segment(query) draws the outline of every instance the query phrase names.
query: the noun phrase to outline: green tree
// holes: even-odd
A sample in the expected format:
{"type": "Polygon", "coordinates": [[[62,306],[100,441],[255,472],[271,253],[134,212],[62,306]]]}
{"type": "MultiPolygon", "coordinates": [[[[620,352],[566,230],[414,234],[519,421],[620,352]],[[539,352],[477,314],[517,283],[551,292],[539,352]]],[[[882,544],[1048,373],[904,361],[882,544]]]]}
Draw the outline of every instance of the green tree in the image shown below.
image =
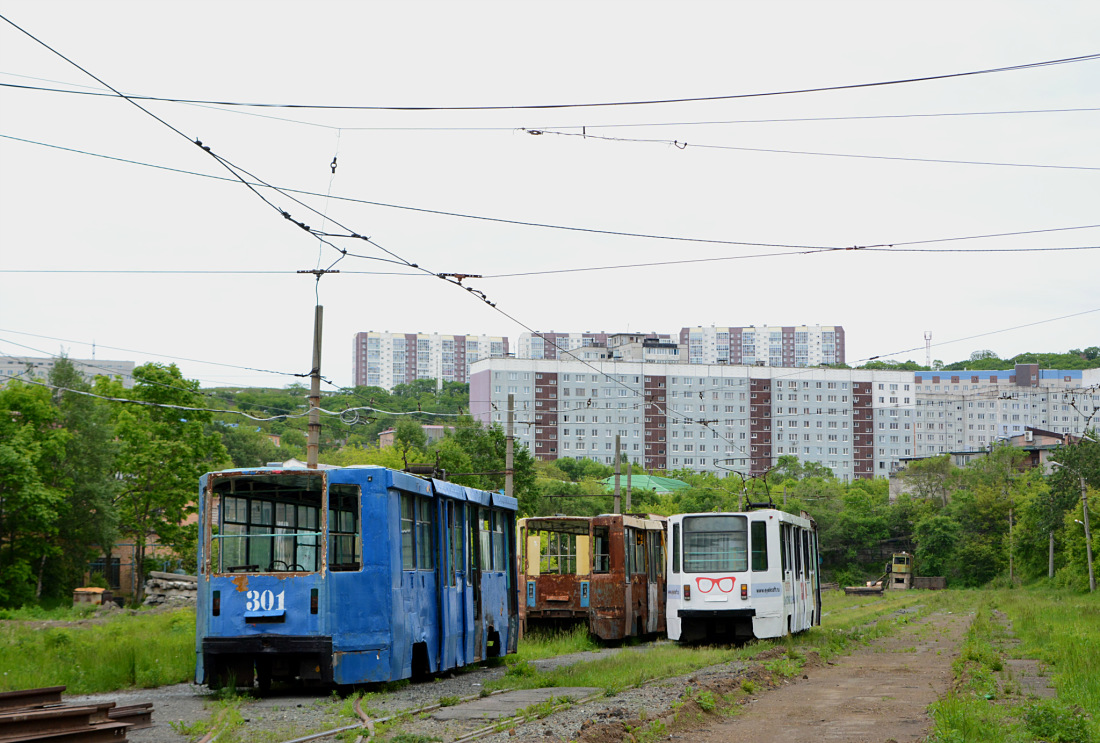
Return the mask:
{"type": "Polygon", "coordinates": [[[263,466],[270,462],[281,461],[285,458],[266,433],[251,426],[243,424],[235,425],[228,425],[220,421],[215,421],[209,428],[209,432],[219,434],[233,466],[239,468],[263,466]]]}
{"type": "Polygon", "coordinates": [[[39,588],[39,577],[47,560],[59,551],[55,544],[65,492],[51,485],[50,465],[60,457],[70,436],[58,423],[57,411],[52,407],[48,389],[11,380],[0,392],[0,605],[17,606],[33,599],[39,588]]]}
{"type": "MultiPolygon", "coordinates": [[[[505,482],[506,438],[503,430],[497,425],[487,427],[464,415],[446,436],[432,445],[430,453],[438,453],[441,466],[451,474],[451,479],[458,483],[487,490],[499,490],[504,488],[505,482]]],[[[537,510],[537,495],[534,459],[526,447],[515,444],[513,454],[513,494],[519,501],[520,516],[537,510]]]]}
{"type": "Polygon", "coordinates": [[[916,497],[934,500],[946,506],[952,491],[960,475],[959,468],[955,467],[949,453],[911,462],[906,467],[898,476],[916,497]]]}
{"type": "Polygon", "coordinates": [[[113,418],[120,449],[118,460],[120,484],[115,503],[119,517],[119,530],[135,544],[135,568],[139,600],[144,586],[144,566],[148,546],[152,541],[186,555],[192,548],[186,543],[193,531],[184,528],[184,523],[196,510],[197,481],[201,474],[227,464],[228,457],[219,435],[205,431],[213,416],[208,412],[183,408],[202,408],[198,381],[184,379],[177,366],[150,363],[138,367],[133,371],[134,388],[126,391],[118,381],[97,380],[97,390],[113,397],[124,397],[147,404],[116,403],[113,418]]]}
{"type": "Polygon", "coordinates": [[[394,433],[394,445],[404,461],[409,461],[410,457],[415,458],[416,453],[425,452],[427,448],[427,436],[421,424],[411,416],[402,416],[396,423],[394,433]]]}
{"type": "Polygon", "coordinates": [[[48,379],[55,389],[53,397],[58,423],[70,434],[64,447],[50,463],[49,480],[51,486],[66,494],[59,506],[57,552],[50,560],[54,577],[46,592],[56,597],[70,597],[73,588],[82,584],[87,565],[97,552],[108,558],[117,539],[117,514],[113,504],[118,487],[116,460],[119,449],[110,420],[110,404],[83,393],[89,392],[91,387],[67,358],[63,356],[56,361],[48,379]]]}

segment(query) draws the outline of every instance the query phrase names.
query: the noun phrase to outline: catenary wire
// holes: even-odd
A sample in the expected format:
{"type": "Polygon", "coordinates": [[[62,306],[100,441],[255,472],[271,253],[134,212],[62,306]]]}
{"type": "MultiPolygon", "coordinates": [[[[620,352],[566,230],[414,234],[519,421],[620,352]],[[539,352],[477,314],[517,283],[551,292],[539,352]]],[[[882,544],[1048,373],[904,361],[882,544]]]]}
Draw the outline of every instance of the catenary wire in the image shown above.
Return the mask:
{"type": "MultiPolygon", "coordinates": [[[[555,103],[516,105],[416,106],[383,106],[254,102],[125,95],[96,79],[119,96],[131,101],[151,101],[247,107],[330,110],[409,111],[466,111],[533,110],[582,108],[599,108],[723,101],[891,86],[1032,69],[1091,61],[1100,59],[1100,53],[968,71],[869,82],[763,92],[691,97],[576,103],[555,103]]],[[[33,36],[0,14],[1,18],[36,41],[33,36]]],[[[79,95],[106,95],[87,91],[67,91],[79,95]]]]}
{"type": "Polygon", "coordinates": [[[842,153],[723,145],[690,143],[685,141],[671,140],[615,137],[549,130],[522,129],[528,133],[535,135],[553,135],[611,142],[642,144],[658,144],[683,150],[689,147],[701,149],[828,157],[964,165],[1088,171],[1100,171],[1100,166],[1084,166],[950,159],[875,155],[852,153],[842,153]]]}
{"type": "MultiPolygon", "coordinates": [[[[197,144],[209,153],[216,159],[243,183],[266,203],[273,208],[280,212],[282,216],[288,219],[291,219],[290,215],[280,209],[267,199],[248,183],[244,178],[239,175],[243,172],[255,180],[259,180],[252,174],[245,170],[234,165],[225,159],[213,153],[209,147],[204,146],[197,140],[194,141],[197,144]]],[[[54,50],[50,47],[16,25],[6,18],[0,16],[4,20],[22,32],[26,34],[36,41],[52,51],[63,59],[64,59],[88,74],[99,82],[104,82],[89,73],[78,65],[54,50]]],[[[189,140],[191,139],[185,135],[173,126],[140,105],[134,100],[127,98],[128,101],[147,114],[171,129],[178,134],[189,140]]],[[[487,304],[511,319],[514,322],[518,324],[523,325],[514,317],[496,307],[496,304],[488,300],[488,299],[484,294],[473,288],[466,286],[467,291],[477,295],[487,304]]],[[[351,233],[347,237],[356,237],[365,240],[379,249],[397,258],[400,258],[396,254],[383,247],[377,243],[371,240],[355,233],[351,233]]],[[[1049,64],[1062,63],[1073,61],[1081,61],[1081,57],[1073,60],[1065,59],[1042,63],[1037,63],[1025,66],[1017,66],[1016,69],[1021,69],[1025,67],[1045,66],[1049,64]]],[[[314,209],[292,197],[291,197],[292,200],[315,213],[319,213],[314,209]]],[[[448,279],[448,278],[441,274],[437,274],[441,279],[446,280],[450,283],[461,286],[460,282],[448,279]]],[[[747,454],[743,447],[727,439],[728,443],[739,448],[747,454]]],[[[308,231],[310,231],[308,227],[298,221],[297,225],[308,231]]],[[[996,70],[987,70],[984,72],[999,71],[1003,71],[1008,68],[1004,68],[996,70]]],[[[406,261],[411,267],[420,268],[416,264],[412,264],[406,261]]],[[[848,87],[866,87],[866,83],[858,86],[845,86],[848,87]]],[[[596,369],[593,365],[585,363],[597,371],[601,371],[596,369]]],[[[964,73],[956,73],[951,77],[958,76],[964,73]]],[[[346,251],[336,248],[339,252],[346,253],[346,251]]],[[[913,82],[916,80],[909,80],[906,82],[913,82]]],[[[334,220],[333,220],[334,224],[340,224],[334,220]]],[[[115,91],[119,95],[123,97],[122,94],[115,91]]],[[[894,83],[901,82],[903,81],[894,81],[894,83]]],[[[269,184],[263,184],[269,187],[269,184]]],[[[976,74],[974,73],[965,73],[968,74],[976,74]]],[[[343,228],[343,224],[339,226],[343,228]]],[[[426,269],[420,269],[423,270],[426,272],[426,269]]],[[[604,376],[610,376],[605,374],[604,374],[604,376]]],[[[335,248],[337,246],[331,246],[335,248]]],[[[531,332],[536,332],[532,330],[531,332]]]]}
{"type": "MultiPolygon", "coordinates": [[[[515,220],[479,215],[475,215],[379,202],[333,195],[332,199],[367,205],[459,218],[508,224],[513,225],[615,236],[707,244],[804,249],[814,251],[818,250],[851,249],[846,247],[739,241],[652,234],[609,230],[515,220]]],[[[237,183],[237,179],[185,170],[106,155],[0,134],[0,138],[62,151],[134,165],[226,182],[237,183]]],[[[968,236],[962,236],[866,245],[852,247],[879,248],[1000,237],[1097,228],[1100,224],[1007,232],[968,236]]],[[[307,196],[324,197],[321,193],[278,186],[276,190],[307,196]]],[[[488,278],[527,274],[519,273],[495,275],[488,278]]]]}
{"type": "MultiPolygon", "coordinates": [[[[708,120],[688,120],[682,121],[552,125],[529,127],[534,129],[551,130],[633,128],[680,126],[701,126],[787,123],[800,123],[957,117],[1096,112],[1100,109],[1095,107],[1062,108],[889,114],[833,116],[708,120]]],[[[508,126],[357,126],[335,125],[277,116],[244,110],[222,108],[214,104],[187,102],[186,105],[222,112],[248,116],[318,128],[347,131],[438,132],[455,132],[514,131],[516,127],[508,126]]],[[[0,83],[0,87],[65,94],[82,92],[63,89],[5,83],[0,83]]],[[[119,96],[101,89],[70,83],[58,83],[97,90],[99,96],[115,98],[119,96]]],[[[17,77],[37,78],[9,73],[0,73],[17,77]]]]}

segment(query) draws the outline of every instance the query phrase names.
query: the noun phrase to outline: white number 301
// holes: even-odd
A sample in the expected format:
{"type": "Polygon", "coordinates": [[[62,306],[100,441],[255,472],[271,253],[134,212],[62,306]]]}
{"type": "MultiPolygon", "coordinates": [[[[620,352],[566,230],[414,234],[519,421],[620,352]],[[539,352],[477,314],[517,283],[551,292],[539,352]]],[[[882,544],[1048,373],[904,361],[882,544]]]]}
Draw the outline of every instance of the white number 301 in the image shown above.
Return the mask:
{"type": "Polygon", "coordinates": [[[270,590],[266,590],[262,592],[254,591],[248,591],[246,595],[246,611],[268,611],[275,609],[280,611],[284,610],[284,597],[285,591],[275,594],[270,590]]]}

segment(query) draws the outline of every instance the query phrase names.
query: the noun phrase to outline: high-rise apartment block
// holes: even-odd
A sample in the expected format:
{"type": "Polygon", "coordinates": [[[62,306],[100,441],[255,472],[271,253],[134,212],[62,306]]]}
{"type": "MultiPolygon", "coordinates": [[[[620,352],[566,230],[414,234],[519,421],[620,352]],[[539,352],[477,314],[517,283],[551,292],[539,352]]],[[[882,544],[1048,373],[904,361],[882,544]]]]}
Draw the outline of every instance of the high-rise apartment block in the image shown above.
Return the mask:
{"type": "MultiPolygon", "coordinates": [[[[8,379],[19,378],[45,382],[58,359],[54,357],[19,357],[9,356],[0,358],[0,386],[3,386],[8,379]]],[[[75,369],[86,381],[91,382],[97,376],[115,377],[121,380],[125,388],[133,388],[134,361],[84,359],[69,359],[75,369]]]]}
{"type": "Polygon", "coordinates": [[[854,369],[790,368],[719,364],[657,364],[631,361],[492,358],[474,364],[470,375],[472,415],[481,422],[505,425],[509,394],[514,397],[517,439],[539,459],[587,458],[611,465],[615,460],[615,436],[628,459],[650,470],[688,470],[761,475],[787,454],[825,465],[844,481],[888,475],[903,459],[990,445],[995,439],[1021,432],[1026,425],[1073,434],[1083,433],[1088,413],[1100,404],[1100,370],[1053,372],[1022,365],[1010,372],[910,372],[854,369]]]}
{"type": "Polygon", "coordinates": [[[917,399],[914,456],[930,456],[944,453],[986,449],[996,441],[1023,434],[1027,427],[1076,436],[1086,432],[1086,427],[1100,426],[1100,413],[1094,413],[1100,406],[1100,369],[1076,370],[1045,370],[1034,364],[1018,364],[1011,370],[983,371],[938,371],[913,373],[917,399]]]}
{"type": "Polygon", "coordinates": [[[492,356],[505,356],[508,352],[508,339],[504,337],[430,334],[412,334],[381,332],[360,332],[355,335],[353,353],[353,377],[355,386],[378,386],[391,391],[396,384],[408,383],[418,379],[434,379],[440,384],[445,381],[468,382],[470,365],[478,360],[492,356]]]}
{"type": "Polygon", "coordinates": [[[738,364],[780,367],[804,367],[845,363],[845,334],[842,326],[802,326],[694,327],[680,329],[679,344],[686,349],[688,363],[717,364],[738,364]]]}

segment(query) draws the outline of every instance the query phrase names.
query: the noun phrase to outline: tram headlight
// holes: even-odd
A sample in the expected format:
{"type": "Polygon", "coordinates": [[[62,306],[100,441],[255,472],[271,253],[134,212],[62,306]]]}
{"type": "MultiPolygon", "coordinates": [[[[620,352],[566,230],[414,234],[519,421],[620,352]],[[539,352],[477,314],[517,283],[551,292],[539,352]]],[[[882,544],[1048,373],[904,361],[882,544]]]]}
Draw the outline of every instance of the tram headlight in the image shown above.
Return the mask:
{"type": "Polygon", "coordinates": [[[748,600],[748,584],[742,583],[740,592],[742,600],[748,600]]]}
{"type": "Polygon", "coordinates": [[[683,584],[683,596],[685,601],[690,600],[691,596],[691,591],[690,584],[683,584]]]}

